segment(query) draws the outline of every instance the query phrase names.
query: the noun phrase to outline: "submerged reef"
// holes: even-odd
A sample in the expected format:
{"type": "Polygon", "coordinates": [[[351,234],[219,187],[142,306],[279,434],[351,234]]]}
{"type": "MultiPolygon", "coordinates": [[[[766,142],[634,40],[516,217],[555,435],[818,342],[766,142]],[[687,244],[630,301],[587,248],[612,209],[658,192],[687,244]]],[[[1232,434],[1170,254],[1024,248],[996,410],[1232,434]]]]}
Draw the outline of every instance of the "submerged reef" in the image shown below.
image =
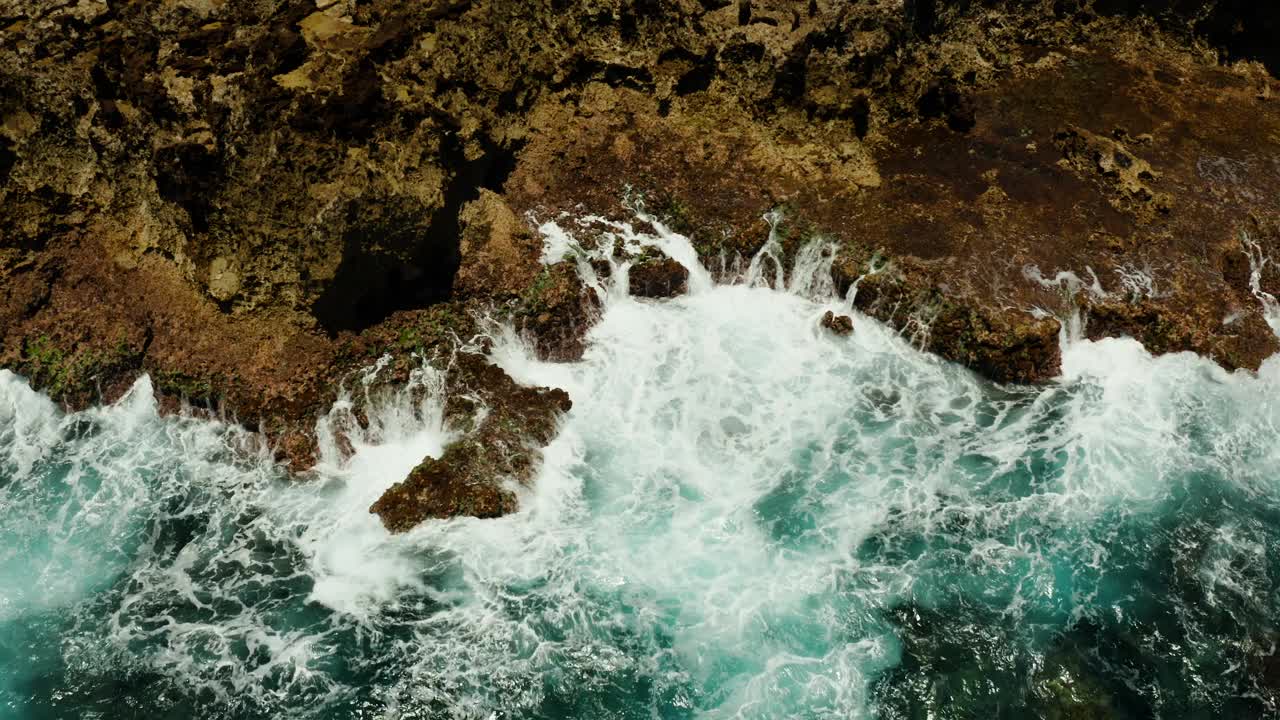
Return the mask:
{"type": "MultiPolygon", "coordinates": [[[[1280,8],[1232,0],[1192,4],[1137,0],[835,2],[831,0],[322,1],[113,3],[0,0],[0,359],[69,409],[115,399],[146,372],[171,408],[193,403],[261,431],[297,473],[316,462],[314,424],[350,373],[386,355],[403,372],[422,357],[481,357],[456,348],[483,342],[482,316],[512,323],[547,360],[578,359],[599,302],[571,259],[544,265],[537,223],[567,215],[631,221],[638,207],[691,240],[705,267],[723,270],[752,257],[773,233],[785,264],[815,236],[831,241],[836,292],[856,287],[855,308],[912,336],[923,348],[999,382],[1040,383],[1059,373],[1061,324],[1078,316],[1088,337],[1132,335],[1154,353],[1195,351],[1230,369],[1253,369],[1279,348],[1263,309],[1280,287],[1280,112],[1280,8]]],[[[562,392],[523,389],[498,369],[471,359],[451,364],[455,385],[476,388],[490,414],[404,481],[399,494],[443,483],[479,491],[381,515],[394,530],[426,516],[506,513],[515,503],[493,473],[520,481],[569,402],[562,392]]],[[[630,290],[636,296],[665,297],[686,291],[685,268],[654,256],[630,268],[630,290]]]]}

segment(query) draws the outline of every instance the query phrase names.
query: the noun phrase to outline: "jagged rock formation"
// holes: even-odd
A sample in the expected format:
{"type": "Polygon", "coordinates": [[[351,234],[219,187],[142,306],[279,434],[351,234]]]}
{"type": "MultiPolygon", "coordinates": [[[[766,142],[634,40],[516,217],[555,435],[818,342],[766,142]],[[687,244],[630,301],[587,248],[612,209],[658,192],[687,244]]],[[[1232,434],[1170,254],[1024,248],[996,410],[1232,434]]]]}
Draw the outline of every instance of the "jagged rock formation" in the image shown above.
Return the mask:
{"type": "Polygon", "coordinates": [[[828,16],[801,17],[798,24],[768,23],[728,36],[749,45],[749,51],[721,48],[706,71],[708,89],[667,99],[625,86],[593,86],[579,111],[561,120],[570,132],[531,139],[507,187],[517,207],[565,209],[586,204],[593,212],[622,218],[622,187],[654,198],[652,210],[692,236],[704,255],[754,252],[765,240],[761,215],[778,206],[787,209],[789,250],[816,233],[835,238],[843,248],[835,269],[842,288],[866,273],[874,256],[890,270],[865,278],[857,298],[861,310],[915,334],[926,347],[999,380],[1036,381],[1056,374],[1058,318],[1082,307],[1091,335],[1132,334],[1156,352],[1190,349],[1213,357],[1227,367],[1254,367],[1278,348],[1248,280],[1248,242],[1273,243],[1277,204],[1265,189],[1276,182],[1277,112],[1270,98],[1276,83],[1260,65],[1218,66],[1162,34],[1155,24],[1103,18],[1082,24],[1077,16],[961,14],[935,27],[940,38],[925,42],[878,7],[855,5],[828,16]],[[792,74],[767,74],[768,83],[755,80],[763,66],[792,74]]]}
{"type": "MultiPolygon", "coordinates": [[[[596,307],[569,264],[543,268],[528,220],[567,211],[628,218],[624,190],[692,239],[705,259],[751,255],[766,239],[761,214],[781,207],[788,253],[817,233],[839,243],[834,273],[842,290],[859,278],[858,308],[911,333],[924,347],[1000,381],[1039,381],[1056,373],[1058,317],[1080,308],[1090,335],[1132,334],[1157,353],[1194,349],[1231,368],[1255,366],[1278,348],[1254,295],[1280,287],[1271,257],[1280,247],[1279,9],[1241,0],[1189,4],[1152,0],[834,2],[830,0],[532,0],[516,3],[481,0],[176,0],[160,3],[0,0],[0,360],[72,407],[111,397],[144,370],[168,396],[217,403],[274,439],[294,467],[306,467],[314,450],[307,433],[340,376],[374,357],[440,349],[470,334],[475,309],[496,307],[530,332],[546,358],[574,359],[596,307]]],[[[667,295],[681,290],[677,268],[655,264],[631,269],[636,293],[667,295]]]]}
{"type": "Polygon", "coordinates": [[[440,458],[426,458],[406,479],[387,490],[370,508],[392,532],[408,531],[427,518],[445,518],[464,515],[482,518],[498,517],[517,509],[516,488],[530,481],[536,468],[534,452],[553,439],[559,416],[569,410],[572,402],[562,389],[520,387],[503,371],[476,355],[458,354],[451,372],[453,390],[444,410],[453,427],[463,429],[463,437],[446,448],[440,458]]]}
{"type": "Polygon", "coordinates": [[[846,336],[851,334],[853,330],[853,322],[850,316],[841,314],[837,314],[831,311],[826,311],[820,321],[820,325],[832,333],[839,336],[846,336]]]}

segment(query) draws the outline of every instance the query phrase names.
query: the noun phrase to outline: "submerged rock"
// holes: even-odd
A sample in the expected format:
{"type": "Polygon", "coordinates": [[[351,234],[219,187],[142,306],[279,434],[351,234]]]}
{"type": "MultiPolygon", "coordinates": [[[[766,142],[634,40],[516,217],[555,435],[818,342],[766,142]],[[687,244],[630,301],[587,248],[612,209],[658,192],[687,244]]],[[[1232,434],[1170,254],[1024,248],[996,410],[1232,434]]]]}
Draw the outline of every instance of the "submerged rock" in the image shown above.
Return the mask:
{"type": "Polygon", "coordinates": [[[570,410],[572,403],[563,389],[521,387],[502,370],[479,356],[459,353],[449,371],[451,392],[444,408],[451,425],[463,431],[462,437],[448,445],[439,458],[427,458],[404,479],[387,490],[370,508],[391,532],[405,532],[425,520],[465,516],[491,519],[517,510],[516,488],[532,480],[542,446],[554,439],[560,416],[570,410]]]}
{"type": "Polygon", "coordinates": [[[930,718],[1023,717],[1015,710],[1026,707],[1020,686],[1030,658],[1017,650],[1010,632],[996,623],[984,623],[962,615],[950,618],[947,613],[912,604],[894,609],[889,613],[902,646],[902,661],[878,677],[872,686],[880,717],[895,720],[923,720],[930,718]]]}
{"type": "Polygon", "coordinates": [[[1043,720],[1117,720],[1125,716],[1118,710],[1118,704],[1099,678],[1088,670],[1080,659],[1064,652],[1058,652],[1046,658],[1040,670],[1033,675],[1031,682],[1031,704],[1043,720]]]}
{"type": "Polygon", "coordinates": [[[882,674],[873,684],[880,717],[901,720],[980,717],[1003,718],[1037,717],[1047,720],[1118,720],[1129,716],[1109,690],[1106,679],[1092,670],[1075,648],[1057,649],[1043,657],[1029,648],[1008,621],[982,609],[949,607],[941,611],[910,603],[889,612],[904,652],[901,663],[882,674]]]}

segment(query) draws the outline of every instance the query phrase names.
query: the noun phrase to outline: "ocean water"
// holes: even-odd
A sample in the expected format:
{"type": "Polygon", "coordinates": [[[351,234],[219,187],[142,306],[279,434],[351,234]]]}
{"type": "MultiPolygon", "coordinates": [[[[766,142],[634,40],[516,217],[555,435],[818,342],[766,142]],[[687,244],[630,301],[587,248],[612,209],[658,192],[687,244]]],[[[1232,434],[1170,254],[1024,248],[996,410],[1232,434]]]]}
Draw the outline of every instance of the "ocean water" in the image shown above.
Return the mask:
{"type": "MultiPolygon", "coordinates": [[[[1280,362],[1233,374],[1190,354],[1153,358],[1132,340],[1083,341],[1064,333],[1064,375],[1041,388],[1000,387],[914,349],[909,340],[856,313],[854,334],[835,338],[817,326],[824,311],[850,307],[832,291],[826,247],[815,242],[783,273],[770,246],[731,282],[714,283],[678,235],[592,221],[544,225],[548,260],[575,255],[606,304],[581,363],[538,363],[514,332],[495,325],[493,358],[520,381],[565,387],[575,402],[517,514],[496,520],[431,522],[392,538],[366,508],[382,491],[451,439],[439,403],[450,390],[427,358],[407,389],[373,396],[368,430],[355,429],[354,455],[338,453],[334,430],[355,428],[347,399],[318,421],[324,457],[311,482],[289,482],[254,438],[232,425],[190,417],[160,417],[146,377],[116,404],[66,415],[17,376],[0,370],[0,718],[1276,718],[1280,710],[1280,362]],[[660,303],[626,296],[626,256],[645,249],[669,254],[691,267],[690,294],[660,303]],[[595,278],[591,258],[613,258],[612,282],[595,278]],[[586,252],[577,240],[589,234],[613,242],[586,252]]],[[[376,367],[348,387],[346,398],[372,391],[376,367]]]]}

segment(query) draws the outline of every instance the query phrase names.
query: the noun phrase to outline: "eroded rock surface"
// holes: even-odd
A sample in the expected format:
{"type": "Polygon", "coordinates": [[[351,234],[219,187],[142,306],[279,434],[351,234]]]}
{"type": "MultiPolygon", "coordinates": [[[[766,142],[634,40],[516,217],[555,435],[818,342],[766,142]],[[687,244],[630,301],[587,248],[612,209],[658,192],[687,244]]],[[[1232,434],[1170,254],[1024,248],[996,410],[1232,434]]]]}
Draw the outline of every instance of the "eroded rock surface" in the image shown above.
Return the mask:
{"type": "Polygon", "coordinates": [[[837,314],[832,311],[826,311],[820,321],[820,325],[835,335],[840,336],[847,336],[851,334],[853,330],[853,321],[850,316],[842,314],[837,314]]]}
{"type": "MultiPolygon", "coordinates": [[[[545,139],[556,147],[555,162],[539,162],[538,139],[531,142],[508,186],[517,207],[589,205],[593,212],[624,218],[620,188],[648,194],[653,211],[693,238],[705,258],[724,251],[749,257],[767,236],[761,217],[772,208],[785,208],[789,252],[818,233],[838,241],[837,283],[844,289],[876,266],[883,270],[862,280],[857,298],[859,309],[914,334],[925,347],[999,380],[1036,381],[1057,374],[1059,319],[1082,310],[1091,336],[1131,334],[1157,353],[1189,349],[1212,357],[1228,368],[1255,367],[1278,348],[1249,281],[1251,244],[1275,253],[1276,183],[1280,115],[1270,98],[1276,82],[1257,66],[1220,67],[1188,52],[1146,45],[1123,25],[1099,21],[1090,43],[1073,36],[1011,46],[996,62],[983,59],[983,37],[971,21],[961,21],[953,32],[975,39],[975,54],[939,60],[935,72],[953,76],[941,94],[926,90],[912,120],[851,122],[817,122],[782,113],[763,128],[751,116],[693,96],[669,107],[628,88],[599,88],[594,100],[600,110],[568,119],[575,142],[566,153],[563,139],[545,139]]],[[[1273,292],[1280,277],[1263,267],[1260,287],[1273,292]]]]}
{"type": "Polygon", "coordinates": [[[529,482],[536,470],[540,449],[554,437],[559,417],[571,408],[570,396],[561,389],[521,387],[499,368],[479,356],[463,353],[457,356],[451,369],[450,393],[445,409],[448,422],[463,435],[446,447],[440,458],[427,458],[403,480],[386,491],[370,508],[391,532],[405,532],[426,519],[465,516],[491,519],[517,510],[516,487],[529,482]]]}
{"type": "MultiPolygon", "coordinates": [[[[766,240],[765,212],[781,209],[784,257],[818,235],[834,241],[837,289],[857,288],[857,308],[900,329],[919,345],[999,381],[1034,382],[1057,373],[1059,320],[1080,312],[1088,336],[1131,334],[1156,353],[1193,349],[1231,368],[1253,368],[1278,348],[1258,298],[1280,290],[1280,119],[1276,5],[1228,0],[1187,5],[1151,0],[939,3],[635,0],[429,0],[119,3],[0,0],[0,361],[72,408],[114,398],[140,373],[149,371],[162,395],[213,407],[267,434],[297,470],[314,461],[310,431],[341,377],[385,354],[403,370],[417,353],[444,351],[475,335],[477,313],[505,315],[548,360],[577,359],[599,303],[568,261],[544,267],[534,223],[568,214],[633,220],[626,196],[688,236],[713,271],[753,255],[766,240]]],[[[635,295],[680,293],[680,273],[669,261],[651,260],[631,268],[635,295]]],[[[507,508],[496,494],[473,507],[507,508]]]]}
{"type": "Polygon", "coordinates": [[[686,292],[688,288],[688,270],[678,262],[668,257],[646,259],[630,267],[628,273],[629,294],[636,297],[659,298],[669,298],[686,292]]]}

